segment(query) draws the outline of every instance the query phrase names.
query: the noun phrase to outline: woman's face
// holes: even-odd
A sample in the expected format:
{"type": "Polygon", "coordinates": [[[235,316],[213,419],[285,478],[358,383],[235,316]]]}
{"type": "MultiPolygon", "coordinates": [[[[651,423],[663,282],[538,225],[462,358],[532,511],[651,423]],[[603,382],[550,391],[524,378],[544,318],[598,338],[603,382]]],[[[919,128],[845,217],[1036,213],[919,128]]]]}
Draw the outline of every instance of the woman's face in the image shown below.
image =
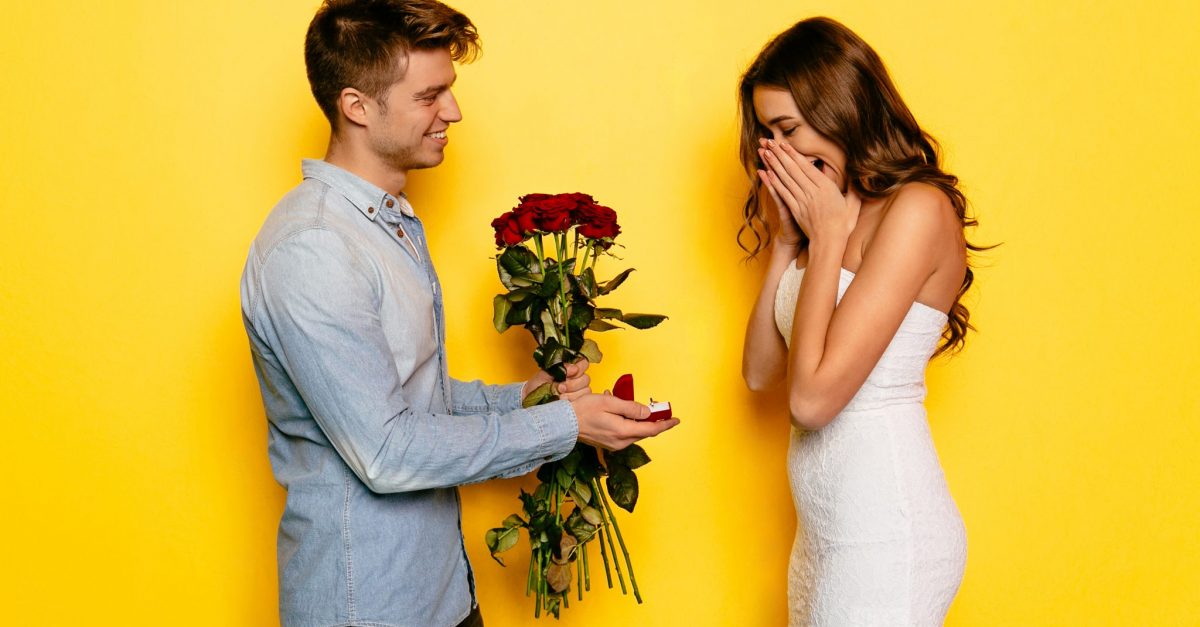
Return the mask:
{"type": "Polygon", "coordinates": [[[787,142],[798,152],[806,157],[844,191],[847,183],[845,173],[846,159],[842,150],[832,142],[821,135],[806,122],[789,91],[779,88],[760,86],[753,89],[753,104],[758,123],[767,130],[767,136],[778,142],[787,142]]]}

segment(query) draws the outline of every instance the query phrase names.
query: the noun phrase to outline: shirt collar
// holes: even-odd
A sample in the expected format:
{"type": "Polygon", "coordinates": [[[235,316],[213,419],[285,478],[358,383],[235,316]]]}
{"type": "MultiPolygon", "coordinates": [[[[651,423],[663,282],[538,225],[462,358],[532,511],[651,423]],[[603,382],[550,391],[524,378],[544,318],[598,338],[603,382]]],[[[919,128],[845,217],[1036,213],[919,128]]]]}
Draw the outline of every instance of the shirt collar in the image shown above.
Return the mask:
{"type": "Polygon", "coordinates": [[[325,183],[345,197],[365,216],[371,220],[382,213],[387,217],[395,217],[397,211],[411,217],[415,216],[413,209],[406,196],[403,192],[397,197],[390,194],[375,185],[348,171],[322,160],[304,159],[302,163],[302,174],[305,179],[312,178],[325,183]]]}

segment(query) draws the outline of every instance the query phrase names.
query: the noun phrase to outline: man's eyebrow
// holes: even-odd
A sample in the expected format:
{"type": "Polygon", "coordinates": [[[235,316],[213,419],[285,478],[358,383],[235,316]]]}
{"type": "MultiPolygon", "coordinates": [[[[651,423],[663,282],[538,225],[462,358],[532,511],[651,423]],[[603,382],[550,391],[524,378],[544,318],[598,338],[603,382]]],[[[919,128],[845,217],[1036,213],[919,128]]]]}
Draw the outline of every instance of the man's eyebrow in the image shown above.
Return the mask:
{"type": "Polygon", "coordinates": [[[415,94],[414,97],[418,98],[422,98],[434,96],[452,87],[456,79],[449,82],[429,87],[415,94]]]}

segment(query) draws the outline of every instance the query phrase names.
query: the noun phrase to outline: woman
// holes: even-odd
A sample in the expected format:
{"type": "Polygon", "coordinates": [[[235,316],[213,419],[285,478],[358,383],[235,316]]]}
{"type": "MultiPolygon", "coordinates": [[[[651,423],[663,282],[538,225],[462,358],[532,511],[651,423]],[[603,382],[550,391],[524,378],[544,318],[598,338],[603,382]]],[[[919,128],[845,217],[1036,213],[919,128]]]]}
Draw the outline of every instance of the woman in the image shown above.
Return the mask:
{"type": "Polygon", "coordinates": [[[924,369],[931,356],[961,347],[968,324],[968,311],[959,301],[972,282],[963,228],[976,224],[966,217],[966,202],[955,177],[941,170],[934,140],[922,131],[900,97],[877,54],[853,32],[829,18],[802,20],[767,44],[741,80],[742,159],[755,184],[744,210],[744,228],[755,235],[750,256],[769,250],[768,270],[746,331],[743,367],[744,380],[756,392],[786,381],[793,428],[788,456],[789,477],[800,522],[789,567],[789,608],[791,625],[940,625],[961,581],[965,562],[965,530],[942,473],[926,422],[924,369]]]}

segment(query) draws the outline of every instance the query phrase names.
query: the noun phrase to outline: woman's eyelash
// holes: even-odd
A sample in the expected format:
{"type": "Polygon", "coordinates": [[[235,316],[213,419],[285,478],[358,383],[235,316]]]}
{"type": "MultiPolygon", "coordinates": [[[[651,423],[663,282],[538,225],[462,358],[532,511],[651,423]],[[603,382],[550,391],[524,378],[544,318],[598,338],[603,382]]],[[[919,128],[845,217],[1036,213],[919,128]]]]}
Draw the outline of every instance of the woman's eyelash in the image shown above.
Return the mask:
{"type": "Polygon", "coordinates": [[[786,137],[790,136],[798,127],[793,126],[785,130],[784,130],[782,134],[786,137]]]}

